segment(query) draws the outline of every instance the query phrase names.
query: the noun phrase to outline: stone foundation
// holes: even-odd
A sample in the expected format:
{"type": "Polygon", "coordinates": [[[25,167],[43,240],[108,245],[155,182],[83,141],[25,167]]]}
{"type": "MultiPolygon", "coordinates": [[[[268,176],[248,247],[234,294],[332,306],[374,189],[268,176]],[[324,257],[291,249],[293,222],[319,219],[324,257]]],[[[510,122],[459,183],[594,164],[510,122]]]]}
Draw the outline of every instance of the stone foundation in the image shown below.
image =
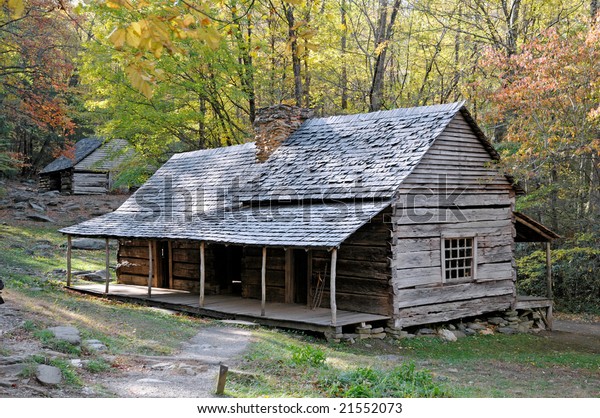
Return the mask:
{"type": "Polygon", "coordinates": [[[358,340],[392,338],[397,339],[412,338],[418,336],[435,337],[450,341],[455,341],[460,338],[476,335],[531,333],[547,330],[546,324],[545,309],[512,310],[485,315],[480,317],[464,319],[442,323],[404,329],[393,328],[393,320],[389,321],[387,327],[379,327],[375,328],[370,324],[362,323],[351,332],[347,332],[326,336],[328,340],[336,342],[344,341],[354,343],[358,340]]]}

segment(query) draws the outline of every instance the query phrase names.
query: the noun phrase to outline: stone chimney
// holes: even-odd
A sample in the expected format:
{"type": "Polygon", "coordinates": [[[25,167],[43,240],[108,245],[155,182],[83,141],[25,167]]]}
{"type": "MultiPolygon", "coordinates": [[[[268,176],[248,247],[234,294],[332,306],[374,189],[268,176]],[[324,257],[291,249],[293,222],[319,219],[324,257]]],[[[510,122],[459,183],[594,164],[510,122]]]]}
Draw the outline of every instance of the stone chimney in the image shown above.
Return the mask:
{"type": "Polygon", "coordinates": [[[255,137],[257,153],[257,159],[259,163],[266,161],[269,157],[280,145],[283,141],[299,128],[302,123],[313,116],[313,110],[282,104],[272,106],[263,108],[257,110],[254,122],[255,137]]]}

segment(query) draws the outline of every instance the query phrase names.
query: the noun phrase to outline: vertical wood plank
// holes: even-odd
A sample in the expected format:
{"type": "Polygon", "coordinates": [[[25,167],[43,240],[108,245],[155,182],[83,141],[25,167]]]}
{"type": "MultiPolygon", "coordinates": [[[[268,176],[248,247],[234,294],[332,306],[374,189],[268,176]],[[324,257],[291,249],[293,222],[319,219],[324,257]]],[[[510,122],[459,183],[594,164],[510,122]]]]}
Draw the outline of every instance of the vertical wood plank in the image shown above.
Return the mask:
{"type": "Polygon", "coordinates": [[[262,258],[261,281],[261,316],[265,316],[266,296],[266,262],[267,248],[263,246],[262,253],[262,258]]]}
{"type": "Polygon", "coordinates": [[[200,291],[199,302],[200,308],[204,308],[205,290],[205,242],[201,240],[200,247],[200,291]]]}
{"type": "Polygon", "coordinates": [[[335,326],[337,322],[337,315],[336,292],[336,275],[337,253],[337,248],[333,248],[331,254],[331,261],[330,284],[330,299],[331,319],[331,323],[335,326]]]}
{"type": "Polygon", "coordinates": [[[149,262],[148,285],[148,296],[150,299],[151,295],[151,291],[153,275],[154,266],[153,257],[153,249],[152,242],[150,239],[148,242],[149,258],[149,262]]]}
{"type": "Polygon", "coordinates": [[[107,237],[105,240],[105,269],[106,273],[105,278],[105,294],[109,294],[110,273],[110,253],[109,240],[107,237]]]}
{"type": "Polygon", "coordinates": [[[71,235],[67,235],[67,287],[70,287],[71,283],[72,269],[72,240],[71,235]]]}
{"type": "Polygon", "coordinates": [[[549,299],[553,299],[552,273],[551,249],[551,245],[549,241],[545,243],[546,249],[546,270],[547,292],[547,296],[549,299]]]}

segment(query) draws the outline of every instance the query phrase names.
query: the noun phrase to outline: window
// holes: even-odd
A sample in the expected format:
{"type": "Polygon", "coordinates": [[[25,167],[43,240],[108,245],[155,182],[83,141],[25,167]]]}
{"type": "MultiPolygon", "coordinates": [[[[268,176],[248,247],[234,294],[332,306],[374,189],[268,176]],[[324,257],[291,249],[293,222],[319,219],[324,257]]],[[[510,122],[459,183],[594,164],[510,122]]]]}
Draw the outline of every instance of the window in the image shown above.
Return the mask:
{"type": "Polygon", "coordinates": [[[443,238],[442,259],[443,273],[444,281],[467,280],[475,280],[476,261],[475,257],[476,249],[476,240],[473,236],[468,238],[443,238]]]}

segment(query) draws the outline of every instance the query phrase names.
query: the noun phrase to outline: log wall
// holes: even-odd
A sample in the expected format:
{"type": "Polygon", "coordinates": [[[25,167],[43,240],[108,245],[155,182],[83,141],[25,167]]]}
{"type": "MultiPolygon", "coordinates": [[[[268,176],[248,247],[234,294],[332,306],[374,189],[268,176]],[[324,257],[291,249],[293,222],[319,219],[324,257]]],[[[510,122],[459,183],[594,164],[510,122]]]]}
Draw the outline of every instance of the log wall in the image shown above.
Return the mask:
{"type": "MultiPolygon", "coordinates": [[[[385,315],[392,315],[391,307],[393,298],[390,282],[391,277],[390,262],[392,254],[390,244],[391,226],[385,219],[389,220],[389,212],[384,212],[362,227],[340,246],[337,257],[336,290],[337,309],[385,315]]],[[[313,251],[312,260],[313,283],[311,297],[314,293],[314,289],[318,278],[325,279],[325,285],[320,306],[328,308],[330,299],[329,288],[331,253],[326,251],[313,251]]]]}
{"type": "MultiPolygon", "coordinates": [[[[171,267],[169,281],[171,288],[199,293],[200,246],[199,242],[189,241],[171,241],[170,248],[171,267]]],[[[120,242],[117,256],[118,262],[117,273],[118,283],[147,286],[149,262],[148,240],[124,240],[120,242]]],[[[205,281],[205,294],[216,293],[218,288],[215,281],[214,268],[214,258],[211,246],[206,246],[205,251],[205,264],[206,268],[205,281]]],[[[152,285],[156,287],[159,282],[157,273],[157,263],[154,268],[155,274],[152,285]]],[[[154,248],[154,260],[157,260],[156,248],[154,248]]]]}
{"type": "Polygon", "coordinates": [[[109,177],[108,172],[101,172],[83,171],[75,170],[73,174],[73,182],[72,186],[73,194],[104,194],[108,192],[109,186],[109,177]]]}
{"type": "Polygon", "coordinates": [[[514,192],[508,180],[491,165],[491,157],[459,113],[436,141],[415,169],[402,184],[401,195],[394,206],[392,239],[393,253],[391,264],[395,326],[399,328],[451,320],[509,308],[514,301],[516,278],[513,253],[515,231],[513,218],[514,192]],[[477,237],[476,271],[474,280],[445,281],[443,277],[442,258],[442,239],[459,237],[477,237]]]}

